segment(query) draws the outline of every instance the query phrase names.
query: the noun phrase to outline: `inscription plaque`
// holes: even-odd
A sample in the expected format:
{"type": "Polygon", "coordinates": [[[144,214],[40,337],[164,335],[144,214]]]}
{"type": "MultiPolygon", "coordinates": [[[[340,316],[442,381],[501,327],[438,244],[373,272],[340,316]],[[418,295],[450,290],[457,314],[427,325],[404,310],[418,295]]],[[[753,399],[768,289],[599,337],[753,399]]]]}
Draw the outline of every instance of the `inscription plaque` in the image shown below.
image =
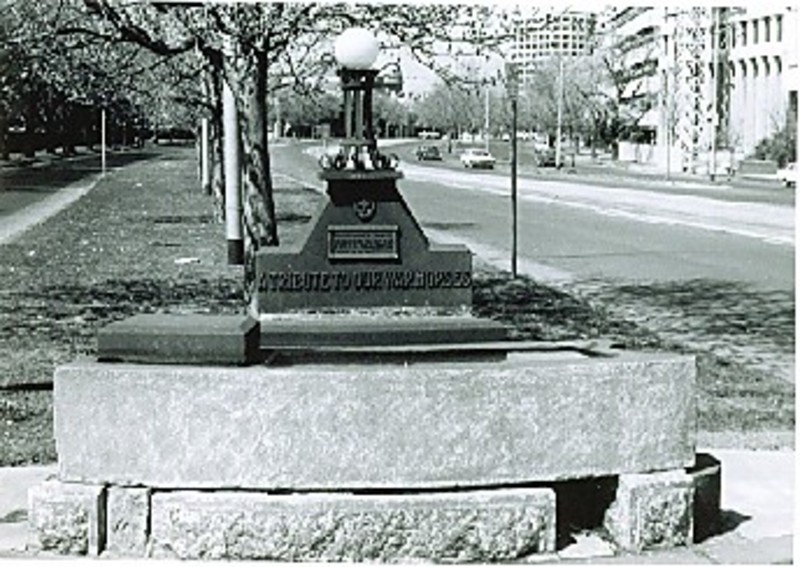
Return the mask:
{"type": "Polygon", "coordinates": [[[399,260],[398,234],[399,230],[397,226],[388,225],[364,227],[355,225],[328,225],[328,260],[399,260]]]}
{"type": "Polygon", "coordinates": [[[390,307],[462,309],[472,302],[472,256],[465,246],[429,242],[395,185],[399,172],[369,171],[366,179],[350,177],[351,171],[326,172],[327,192],[329,198],[316,213],[303,240],[286,247],[262,247],[255,253],[255,277],[249,282],[255,302],[250,305],[260,313],[274,313],[328,309],[390,307]],[[369,221],[360,217],[354,205],[365,201],[375,202],[374,215],[369,221]]]}

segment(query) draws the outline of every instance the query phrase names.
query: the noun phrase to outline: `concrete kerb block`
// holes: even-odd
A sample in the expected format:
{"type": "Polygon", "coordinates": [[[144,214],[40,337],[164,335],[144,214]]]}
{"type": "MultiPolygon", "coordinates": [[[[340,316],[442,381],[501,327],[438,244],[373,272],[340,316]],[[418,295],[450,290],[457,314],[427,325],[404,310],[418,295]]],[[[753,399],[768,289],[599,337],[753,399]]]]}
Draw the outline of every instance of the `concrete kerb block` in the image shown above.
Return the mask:
{"type": "Polygon", "coordinates": [[[106,535],[106,490],[104,486],[60,482],[56,480],[47,480],[32,487],[28,491],[29,522],[32,538],[32,546],[33,550],[54,551],[62,554],[98,556],[104,550],[106,535]]]}
{"type": "Polygon", "coordinates": [[[513,560],[531,555],[554,552],[556,543],[555,494],[548,488],[436,493],[359,495],[343,493],[325,493],[278,495],[244,491],[224,491],[212,492],[186,491],[154,492],[152,496],[152,526],[149,556],[159,558],[200,559],[258,559],[278,561],[390,561],[481,562],[513,560]]]}
{"type": "Polygon", "coordinates": [[[694,486],[692,477],[683,470],[673,470],[664,472],[620,475],[615,500],[606,512],[604,520],[604,526],[620,550],[636,552],[648,549],[667,548],[692,543],[693,525],[694,486]]]}
{"type": "Polygon", "coordinates": [[[144,557],[146,553],[150,529],[150,508],[151,490],[147,488],[135,488],[115,486],[110,486],[108,490],[107,503],[107,543],[106,550],[109,555],[121,557],[144,557]]]}

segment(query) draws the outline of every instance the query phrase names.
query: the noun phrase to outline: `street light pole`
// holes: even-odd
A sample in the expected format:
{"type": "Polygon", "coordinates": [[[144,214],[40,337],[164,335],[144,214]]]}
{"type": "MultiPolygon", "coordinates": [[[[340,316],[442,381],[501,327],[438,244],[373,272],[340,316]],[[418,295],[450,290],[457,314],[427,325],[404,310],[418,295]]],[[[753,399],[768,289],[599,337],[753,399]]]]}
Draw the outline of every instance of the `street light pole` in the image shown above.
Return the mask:
{"type": "Polygon", "coordinates": [[[484,122],[485,136],[485,149],[488,153],[489,149],[489,140],[490,118],[490,104],[488,83],[485,87],[485,118],[484,122]]]}
{"type": "Polygon", "coordinates": [[[557,109],[556,149],[555,161],[557,170],[561,167],[561,156],[562,150],[561,146],[562,130],[563,108],[564,80],[563,56],[559,53],[559,79],[558,86],[557,109]]]}
{"type": "Polygon", "coordinates": [[[518,242],[518,232],[517,228],[518,222],[517,195],[517,111],[519,88],[518,68],[516,63],[506,63],[506,69],[507,91],[511,104],[511,191],[512,221],[511,270],[512,278],[516,279],[518,274],[517,268],[518,242]]]}
{"type": "Polygon", "coordinates": [[[101,110],[101,171],[104,176],[106,172],[107,161],[106,118],[106,110],[104,106],[101,110]]]}
{"type": "Polygon", "coordinates": [[[229,265],[244,265],[244,246],[242,222],[241,177],[240,152],[240,137],[235,96],[227,82],[223,82],[223,127],[225,202],[225,223],[229,265]]]}
{"type": "Polygon", "coordinates": [[[518,238],[517,231],[518,221],[517,198],[517,97],[513,96],[511,101],[512,109],[511,162],[511,187],[512,209],[512,264],[511,266],[512,278],[517,279],[517,273],[518,238]]]}
{"type": "Polygon", "coordinates": [[[718,60],[717,31],[718,23],[717,18],[719,14],[718,8],[711,7],[712,13],[711,41],[712,59],[711,84],[711,143],[709,173],[710,180],[714,182],[716,172],[717,130],[718,116],[717,109],[717,90],[719,78],[718,77],[718,60]]]}

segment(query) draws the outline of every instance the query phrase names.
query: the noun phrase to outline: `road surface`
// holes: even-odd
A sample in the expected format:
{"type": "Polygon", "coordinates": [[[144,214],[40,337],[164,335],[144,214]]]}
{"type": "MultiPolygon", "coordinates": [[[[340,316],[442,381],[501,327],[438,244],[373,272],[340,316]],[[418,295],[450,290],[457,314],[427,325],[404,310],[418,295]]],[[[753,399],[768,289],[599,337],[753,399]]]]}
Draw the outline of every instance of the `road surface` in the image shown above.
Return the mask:
{"type": "MultiPolygon", "coordinates": [[[[738,282],[764,290],[794,290],[794,216],[793,197],[788,190],[778,187],[755,190],[693,181],[622,180],[614,186],[606,178],[600,186],[587,181],[521,176],[518,181],[518,263],[521,271],[546,282],[600,279],[615,281],[665,281],[703,279],[738,282]]],[[[409,160],[400,164],[405,177],[399,184],[403,194],[428,235],[436,240],[464,242],[482,258],[501,268],[510,268],[511,230],[510,180],[506,172],[464,170],[454,166],[453,161],[416,163],[409,160]]],[[[276,184],[282,175],[320,188],[323,183],[316,178],[317,167],[310,156],[300,156],[296,145],[285,144],[275,148],[276,184]]]]}

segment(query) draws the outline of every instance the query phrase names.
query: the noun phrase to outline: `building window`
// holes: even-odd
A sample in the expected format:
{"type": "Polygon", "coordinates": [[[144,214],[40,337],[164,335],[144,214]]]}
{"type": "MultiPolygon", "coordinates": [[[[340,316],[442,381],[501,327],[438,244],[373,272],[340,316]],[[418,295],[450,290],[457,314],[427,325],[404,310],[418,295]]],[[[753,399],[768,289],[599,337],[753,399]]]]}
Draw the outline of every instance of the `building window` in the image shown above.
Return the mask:
{"type": "Polygon", "coordinates": [[[740,22],[741,37],[742,41],[742,46],[746,46],[747,44],[747,22],[745,21],[741,21],[743,22],[740,22]]]}
{"type": "Polygon", "coordinates": [[[782,15],[778,15],[777,17],[776,15],[776,41],[781,42],[782,40],[782,15]]]}
{"type": "Polygon", "coordinates": [[[767,17],[764,18],[764,41],[766,42],[770,42],[771,40],[771,18],[767,16],[767,17]]]}
{"type": "Polygon", "coordinates": [[[752,20],[753,34],[753,38],[752,43],[755,44],[759,43],[759,19],[754,19],[756,20],[752,20]]]}

